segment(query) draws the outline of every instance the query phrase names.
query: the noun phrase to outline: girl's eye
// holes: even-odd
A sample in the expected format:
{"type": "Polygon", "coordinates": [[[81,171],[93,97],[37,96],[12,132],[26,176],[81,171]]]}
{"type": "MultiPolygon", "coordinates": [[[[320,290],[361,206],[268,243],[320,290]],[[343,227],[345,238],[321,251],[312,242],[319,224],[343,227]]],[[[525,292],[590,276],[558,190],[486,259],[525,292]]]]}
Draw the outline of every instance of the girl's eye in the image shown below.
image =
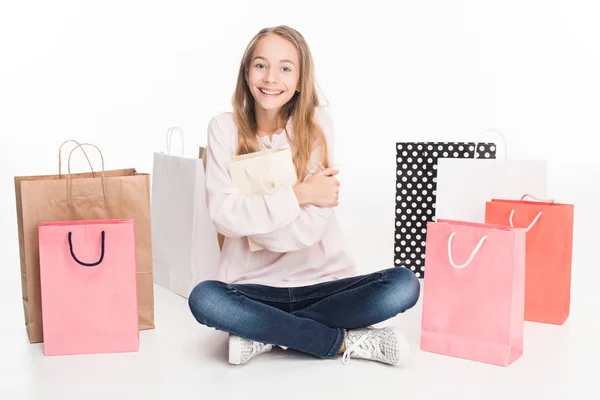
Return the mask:
{"type": "Polygon", "coordinates": [[[255,67],[259,68],[263,68],[265,66],[263,64],[259,63],[255,65],[257,66],[255,67]]]}
{"type": "Polygon", "coordinates": [[[284,72],[289,72],[292,70],[288,67],[283,67],[284,72]]]}

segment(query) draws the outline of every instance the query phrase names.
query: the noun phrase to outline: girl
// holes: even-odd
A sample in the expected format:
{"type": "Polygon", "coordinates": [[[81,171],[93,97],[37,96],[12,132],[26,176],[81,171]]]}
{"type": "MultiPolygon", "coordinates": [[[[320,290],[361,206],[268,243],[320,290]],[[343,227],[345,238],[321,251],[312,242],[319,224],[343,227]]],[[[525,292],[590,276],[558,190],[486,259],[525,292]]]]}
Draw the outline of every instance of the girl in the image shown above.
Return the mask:
{"type": "Polygon", "coordinates": [[[405,268],[393,268],[357,277],[353,260],[346,248],[334,211],[338,201],[340,183],[335,176],[339,171],[332,168],[332,128],[318,101],[315,87],[312,56],[302,35],[286,25],[261,30],[250,42],[243,56],[233,99],[233,112],[215,116],[208,126],[206,180],[207,202],[210,215],[218,231],[226,237],[218,268],[218,280],[204,281],[195,287],[188,298],[192,314],[200,324],[230,333],[229,346],[229,363],[241,364],[277,345],[285,349],[289,347],[327,360],[342,354],[344,365],[352,357],[398,365],[407,355],[408,345],[400,331],[392,327],[376,329],[369,326],[388,319],[414,306],[419,297],[420,285],[413,273],[405,268]],[[233,156],[286,145],[291,147],[298,180],[294,185],[277,189],[274,193],[261,195],[242,195],[232,186],[227,165],[233,156]],[[264,246],[263,250],[250,252],[247,237],[264,246]]]}

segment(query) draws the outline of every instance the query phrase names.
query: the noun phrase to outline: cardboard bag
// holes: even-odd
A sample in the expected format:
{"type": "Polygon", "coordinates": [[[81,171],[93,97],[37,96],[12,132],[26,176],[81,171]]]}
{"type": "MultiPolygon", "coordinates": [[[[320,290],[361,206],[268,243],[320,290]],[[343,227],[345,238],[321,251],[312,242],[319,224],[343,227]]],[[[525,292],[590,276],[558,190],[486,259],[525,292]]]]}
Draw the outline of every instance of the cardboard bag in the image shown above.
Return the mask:
{"type": "MultiPolygon", "coordinates": [[[[268,193],[280,187],[295,184],[297,181],[297,176],[290,149],[289,147],[267,149],[247,154],[234,156],[232,160],[229,164],[229,169],[233,185],[243,194],[259,194],[268,193]]],[[[264,249],[261,245],[248,238],[249,244],[251,251],[256,251],[264,249]]]]}
{"type": "Polygon", "coordinates": [[[471,223],[459,221],[439,220],[428,224],[426,259],[426,275],[424,279],[421,342],[421,350],[507,367],[523,354],[525,275],[525,229],[496,225],[471,223]]]}
{"type": "MultiPolygon", "coordinates": [[[[478,144],[474,159],[438,159],[436,218],[458,220],[483,223],[485,219],[485,203],[493,198],[518,199],[525,193],[530,193],[537,197],[545,198],[547,190],[547,160],[524,160],[508,159],[506,155],[506,140],[504,140],[505,146],[505,152],[504,159],[481,159],[482,146],[478,144]]],[[[498,130],[489,130],[496,132],[504,139],[503,135],[498,130]]]]}
{"type": "Polygon", "coordinates": [[[167,154],[162,152],[154,154],[152,181],[152,221],[154,282],[187,299],[193,287],[202,281],[216,278],[216,272],[220,255],[216,229],[208,213],[206,205],[205,177],[202,159],[183,157],[183,145],[180,157],[171,154],[171,136],[173,132],[180,132],[183,143],[183,132],[177,127],[170,129],[167,134],[167,154]]]}
{"type": "MultiPolygon", "coordinates": [[[[125,169],[104,171],[104,161],[102,174],[94,172],[71,174],[70,169],[67,175],[57,175],[31,176],[18,176],[14,178],[15,186],[23,301],[25,322],[30,342],[34,343],[43,341],[42,315],[40,287],[40,270],[38,228],[44,222],[71,221],[95,219],[133,219],[135,223],[135,230],[137,273],[139,329],[154,329],[154,296],[152,262],[150,195],[150,180],[148,174],[139,173],[134,169],[125,169]]],[[[77,146],[94,146],[86,143],[77,146]]]]}
{"type": "Polygon", "coordinates": [[[90,354],[138,351],[139,345],[134,220],[102,220],[55,222],[42,223],[39,228],[40,270],[44,348],[44,355],[90,354]]]}
{"type": "Polygon", "coordinates": [[[486,203],[485,218],[487,223],[522,227],[526,228],[526,272],[525,295],[525,320],[530,321],[562,325],[568,318],[570,311],[571,275],[574,213],[574,206],[569,204],[560,204],[553,201],[549,203],[534,201],[524,201],[524,196],[519,200],[494,199],[486,203]]]}

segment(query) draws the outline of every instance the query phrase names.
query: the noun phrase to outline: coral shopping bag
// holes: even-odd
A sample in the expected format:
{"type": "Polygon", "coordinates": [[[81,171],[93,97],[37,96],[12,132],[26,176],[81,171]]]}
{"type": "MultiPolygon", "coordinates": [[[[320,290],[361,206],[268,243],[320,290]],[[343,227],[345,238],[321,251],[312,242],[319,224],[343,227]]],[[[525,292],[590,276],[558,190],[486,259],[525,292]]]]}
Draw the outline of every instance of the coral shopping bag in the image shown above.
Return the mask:
{"type": "Polygon", "coordinates": [[[421,350],[502,366],[508,366],[521,356],[523,351],[525,263],[525,229],[494,225],[447,220],[439,220],[428,224],[425,265],[427,273],[424,279],[421,344],[421,350]]]}
{"type": "Polygon", "coordinates": [[[486,222],[495,224],[526,227],[526,270],[525,293],[525,320],[562,325],[569,316],[570,308],[571,274],[574,213],[574,206],[569,204],[560,204],[553,201],[549,203],[522,200],[528,195],[524,195],[520,200],[510,200],[494,199],[486,204],[486,222]]]}
{"type": "Polygon", "coordinates": [[[137,351],[139,344],[135,231],[133,219],[118,220],[91,220],[42,223],[39,228],[39,243],[42,319],[45,355],[54,355],[129,352],[137,351]]]}

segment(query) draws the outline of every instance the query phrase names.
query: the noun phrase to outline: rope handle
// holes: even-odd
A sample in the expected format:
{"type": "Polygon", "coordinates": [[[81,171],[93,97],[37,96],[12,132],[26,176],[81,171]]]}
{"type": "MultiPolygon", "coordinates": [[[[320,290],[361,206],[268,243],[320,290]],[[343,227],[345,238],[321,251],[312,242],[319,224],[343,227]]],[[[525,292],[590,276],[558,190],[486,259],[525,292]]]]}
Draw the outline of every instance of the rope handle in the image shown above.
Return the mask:
{"type": "Polygon", "coordinates": [[[271,166],[269,163],[262,168],[260,175],[255,175],[249,170],[250,166],[246,166],[245,169],[246,173],[252,178],[258,181],[261,186],[265,194],[271,194],[275,193],[278,183],[279,182],[274,180],[272,181],[275,187],[272,189],[268,189],[265,185],[265,176],[266,174],[269,170],[271,166]]]}
{"type": "MultiPolygon", "coordinates": [[[[530,224],[526,229],[526,232],[530,232],[529,231],[537,222],[542,215],[542,212],[540,211],[533,220],[530,224]]],[[[513,218],[515,211],[514,209],[510,212],[509,221],[511,227],[514,227],[513,222],[513,218]]]]}
{"type": "MultiPolygon", "coordinates": [[[[58,172],[59,180],[62,176],[62,149],[64,145],[70,142],[73,142],[80,146],[79,142],[75,140],[67,140],[60,145],[58,152],[58,172]]],[[[93,168],[92,164],[84,148],[80,147],[83,152],[86,159],[91,170],[93,178],[95,176],[95,172],[93,168]]]]}
{"type": "Polygon", "coordinates": [[[493,132],[497,134],[502,138],[504,145],[504,158],[507,159],[507,142],[505,137],[500,130],[499,130],[495,128],[489,128],[481,132],[476,141],[475,145],[474,158],[477,159],[478,157],[478,153],[477,149],[480,142],[481,138],[485,133],[489,132],[493,132]]]}
{"type": "Polygon", "coordinates": [[[475,248],[472,252],[470,256],[464,264],[458,265],[455,264],[452,254],[452,242],[456,232],[452,232],[449,237],[448,242],[448,258],[451,265],[456,269],[461,269],[469,265],[483,244],[487,240],[487,236],[483,236],[475,248]]]}
{"type": "Polygon", "coordinates": [[[185,144],[184,143],[184,133],[182,129],[178,127],[172,127],[168,129],[167,134],[167,154],[171,156],[171,148],[172,138],[173,132],[178,132],[181,140],[181,157],[183,157],[185,144]]]}
{"type": "MultiPolygon", "coordinates": [[[[105,171],[105,164],[103,155],[100,149],[96,146],[92,144],[88,143],[81,143],[71,150],[69,154],[68,161],[68,168],[67,189],[68,187],[67,194],[69,201],[71,197],[71,159],[73,152],[78,148],[82,148],[83,151],[83,146],[90,146],[95,148],[99,152],[101,160],[102,170],[101,183],[103,194],[103,196],[106,200],[105,179],[104,175],[105,171]]],[[[87,159],[87,153],[86,156],[87,159]]]]}
{"type": "Polygon", "coordinates": [[[555,201],[555,199],[544,199],[538,198],[532,195],[525,193],[520,199],[520,201],[522,201],[527,197],[529,197],[537,201],[554,203],[555,201]]]}
{"type": "Polygon", "coordinates": [[[86,263],[79,260],[76,256],[73,249],[72,238],[72,232],[68,232],[68,241],[69,245],[70,253],[73,259],[79,264],[86,267],[93,267],[99,265],[103,260],[105,253],[105,231],[101,231],[101,254],[99,260],[95,262],[91,263],[86,263]]]}

